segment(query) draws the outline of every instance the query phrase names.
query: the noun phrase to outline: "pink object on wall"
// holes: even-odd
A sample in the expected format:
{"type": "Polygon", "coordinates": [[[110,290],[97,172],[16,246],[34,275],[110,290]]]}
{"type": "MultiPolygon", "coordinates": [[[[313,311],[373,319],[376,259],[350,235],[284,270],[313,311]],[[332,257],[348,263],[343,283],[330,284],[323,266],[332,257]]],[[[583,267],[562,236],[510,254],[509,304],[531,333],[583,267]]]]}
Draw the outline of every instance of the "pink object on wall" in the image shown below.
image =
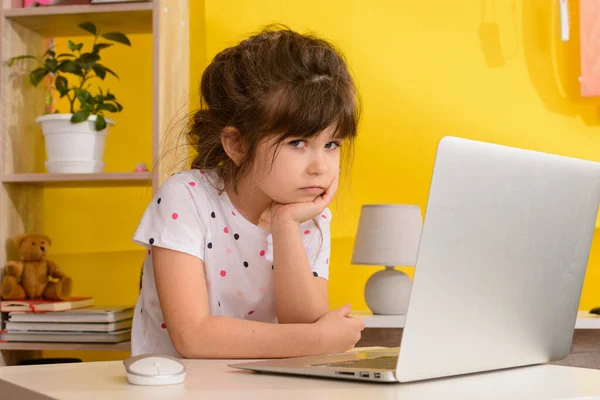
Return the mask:
{"type": "Polygon", "coordinates": [[[24,0],[24,7],[28,7],[32,4],[30,3],[36,2],[40,4],[48,4],[52,3],[52,0],[24,0]]]}
{"type": "Polygon", "coordinates": [[[581,68],[581,96],[586,97],[596,96],[600,95],[600,1],[596,0],[580,0],[580,46],[581,68]]]}

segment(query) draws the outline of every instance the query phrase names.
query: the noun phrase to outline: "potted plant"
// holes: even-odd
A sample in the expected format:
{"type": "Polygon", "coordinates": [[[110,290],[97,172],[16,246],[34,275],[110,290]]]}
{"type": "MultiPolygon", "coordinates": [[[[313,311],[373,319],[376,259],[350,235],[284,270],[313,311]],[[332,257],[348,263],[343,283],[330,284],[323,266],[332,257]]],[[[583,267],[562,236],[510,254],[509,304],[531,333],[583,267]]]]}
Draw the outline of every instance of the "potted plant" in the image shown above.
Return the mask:
{"type": "MultiPolygon", "coordinates": [[[[109,73],[118,79],[117,74],[101,63],[100,52],[113,45],[109,41],[132,46],[126,35],[120,32],[98,33],[95,24],[86,21],[77,26],[95,36],[91,51],[84,51],[82,43],[77,44],[69,40],[67,45],[70,52],[58,54],[51,47],[39,58],[32,55],[23,55],[11,58],[8,62],[9,67],[29,59],[37,60],[37,66],[29,72],[29,82],[36,87],[44,80],[48,81],[49,93],[56,92],[59,98],[67,98],[69,103],[69,113],[62,113],[58,110],[40,116],[35,120],[41,127],[45,140],[47,156],[46,167],[50,173],[90,173],[102,171],[104,167],[103,158],[106,137],[109,127],[114,125],[114,121],[104,114],[121,112],[123,108],[110,91],[103,92],[99,86],[93,93],[91,87],[94,79],[104,80],[109,73]],[[67,76],[74,78],[68,81],[67,76]],[[107,41],[98,41],[102,38],[107,41]]],[[[50,94],[46,100],[47,105],[53,100],[50,94]]]]}

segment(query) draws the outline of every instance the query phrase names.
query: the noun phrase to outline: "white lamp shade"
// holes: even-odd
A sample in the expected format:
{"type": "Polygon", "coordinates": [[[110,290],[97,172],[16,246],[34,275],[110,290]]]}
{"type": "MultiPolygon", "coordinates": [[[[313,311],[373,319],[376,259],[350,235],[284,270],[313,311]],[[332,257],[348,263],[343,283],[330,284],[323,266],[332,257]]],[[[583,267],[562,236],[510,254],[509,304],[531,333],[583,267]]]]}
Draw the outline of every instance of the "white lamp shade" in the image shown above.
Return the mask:
{"type": "Polygon", "coordinates": [[[380,204],[376,205],[363,205],[361,211],[351,264],[393,266],[415,266],[423,222],[420,207],[416,205],[396,204],[380,204]]]}

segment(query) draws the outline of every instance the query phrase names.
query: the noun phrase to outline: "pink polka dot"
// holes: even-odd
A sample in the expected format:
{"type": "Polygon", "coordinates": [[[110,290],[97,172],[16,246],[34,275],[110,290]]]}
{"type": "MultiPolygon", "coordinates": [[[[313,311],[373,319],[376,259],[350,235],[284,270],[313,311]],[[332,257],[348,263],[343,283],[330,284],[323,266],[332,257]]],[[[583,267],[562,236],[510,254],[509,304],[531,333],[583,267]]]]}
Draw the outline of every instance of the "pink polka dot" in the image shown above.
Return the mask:
{"type": "Polygon", "coordinates": [[[173,213],[172,216],[172,217],[174,220],[178,219],[178,214],[177,213],[173,213]]]}
{"type": "Polygon", "coordinates": [[[163,329],[166,329],[166,324],[163,322],[161,325],[162,330],[163,329]]]}
{"type": "Polygon", "coordinates": [[[189,185],[193,187],[194,185],[195,187],[196,183],[192,181],[188,183],[190,184],[189,185]]]}
{"type": "Polygon", "coordinates": [[[231,248],[227,248],[226,251],[227,255],[231,255],[232,254],[232,250],[231,248]]]}
{"type": "Polygon", "coordinates": [[[235,216],[236,216],[235,212],[233,211],[232,210],[232,215],[235,216]]]}
{"type": "Polygon", "coordinates": [[[200,170],[200,174],[204,175],[205,173],[205,171],[204,170],[200,170]]]}
{"type": "Polygon", "coordinates": [[[326,264],[329,264],[329,258],[326,259],[326,264]]]}
{"type": "Polygon", "coordinates": [[[151,302],[150,300],[150,305],[153,307],[158,307],[158,302],[154,300],[152,300],[151,302]]]}
{"type": "Polygon", "coordinates": [[[221,270],[220,273],[221,276],[224,277],[226,276],[226,272],[225,270],[221,270]]]}
{"type": "Polygon", "coordinates": [[[262,287],[258,290],[262,293],[263,293],[267,290],[263,287],[262,287]]]}
{"type": "Polygon", "coordinates": [[[160,347],[160,342],[158,339],[155,344],[157,346],[155,347],[160,347]]]}
{"type": "Polygon", "coordinates": [[[148,249],[148,255],[151,255],[151,249],[148,249]]]}
{"type": "Polygon", "coordinates": [[[324,219],[327,219],[327,216],[324,214],[323,214],[320,216],[324,219]]]}
{"type": "Polygon", "coordinates": [[[237,294],[237,296],[242,297],[243,296],[243,292],[242,291],[238,291],[237,294]]]}
{"type": "Polygon", "coordinates": [[[225,232],[223,233],[228,233],[229,231],[227,227],[224,227],[223,231],[225,232]]]}
{"type": "Polygon", "coordinates": [[[259,256],[264,256],[265,254],[265,250],[261,250],[259,254],[261,255],[259,256]]]}
{"type": "Polygon", "coordinates": [[[254,312],[254,310],[250,310],[252,311],[249,311],[248,315],[252,315],[254,312]]]}
{"type": "Polygon", "coordinates": [[[310,234],[310,230],[306,230],[305,229],[304,234],[310,234]]]}

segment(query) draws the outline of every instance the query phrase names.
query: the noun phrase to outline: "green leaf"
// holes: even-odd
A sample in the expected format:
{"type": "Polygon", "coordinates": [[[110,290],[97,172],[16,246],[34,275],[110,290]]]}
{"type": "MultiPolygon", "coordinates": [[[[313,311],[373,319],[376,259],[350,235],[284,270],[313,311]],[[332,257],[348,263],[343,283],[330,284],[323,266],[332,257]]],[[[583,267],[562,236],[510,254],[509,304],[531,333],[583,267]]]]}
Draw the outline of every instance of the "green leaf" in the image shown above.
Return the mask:
{"type": "Polygon", "coordinates": [[[9,59],[8,64],[9,67],[12,67],[16,62],[27,59],[36,59],[34,56],[30,55],[23,55],[21,56],[17,56],[9,59]]]}
{"type": "Polygon", "coordinates": [[[53,73],[56,72],[58,64],[58,61],[54,58],[49,58],[45,60],[45,66],[48,71],[53,73]]]}
{"type": "Polygon", "coordinates": [[[106,103],[104,104],[100,104],[98,107],[99,110],[105,110],[111,112],[116,112],[118,111],[116,106],[112,104],[106,103]]]}
{"type": "Polygon", "coordinates": [[[94,101],[94,99],[90,92],[84,89],[76,88],[75,91],[76,98],[81,102],[82,107],[93,107],[94,101]]]}
{"type": "Polygon", "coordinates": [[[113,46],[113,44],[107,43],[99,43],[95,45],[94,44],[93,53],[98,53],[99,51],[109,47],[113,46]]]}
{"type": "Polygon", "coordinates": [[[110,94],[110,90],[108,90],[106,96],[105,95],[105,100],[115,100],[115,96],[111,93],[110,94]]]}
{"type": "Polygon", "coordinates": [[[65,73],[69,73],[77,75],[82,76],[82,70],[80,66],[75,61],[71,60],[63,60],[58,66],[58,70],[65,73]]]}
{"type": "Polygon", "coordinates": [[[106,70],[101,66],[97,64],[95,65],[93,65],[92,68],[95,73],[100,79],[104,80],[104,79],[106,75],[106,70]]]}
{"type": "Polygon", "coordinates": [[[78,51],[83,47],[83,43],[76,44],[70,40],[68,42],[68,48],[72,51],[78,51]]]}
{"type": "Polygon", "coordinates": [[[81,67],[85,68],[89,68],[93,66],[100,58],[97,54],[93,53],[83,53],[79,58],[78,60],[81,67]]]}
{"type": "Polygon", "coordinates": [[[101,35],[101,36],[106,39],[130,46],[131,46],[131,43],[125,34],[118,32],[111,32],[101,35]]]}
{"type": "Polygon", "coordinates": [[[121,112],[123,110],[123,106],[120,103],[116,102],[115,103],[117,107],[118,112],[121,112]]]}
{"type": "Polygon", "coordinates": [[[57,58],[64,57],[77,57],[73,54],[69,53],[62,53],[58,55],[57,58]]]}
{"type": "Polygon", "coordinates": [[[62,76],[58,76],[55,81],[55,86],[57,91],[59,91],[60,95],[61,98],[65,96],[68,92],[69,90],[68,86],[68,82],[66,78],[62,76]]]}
{"type": "Polygon", "coordinates": [[[48,107],[52,105],[52,96],[51,92],[47,92],[44,97],[44,102],[45,106],[49,106],[48,107]]]}
{"type": "Polygon", "coordinates": [[[105,119],[102,115],[98,114],[96,117],[95,125],[95,129],[98,131],[100,131],[106,128],[106,124],[107,126],[105,119]]]}
{"type": "Polygon", "coordinates": [[[78,26],[84,30],[85,30],[96,36],[97,34],[96,26],[93,23],[89,22],[84,22],[78,25],[78,26]]]}
{"type": "Polygon", "coordinates": [[[89,118],[90,114],[88,111],[80,111],[76,112],[72,115],[71,120],[72,123],[78,123],[86,121],[89,118]]]}
{"type": "Polygon", "coordinates": [[[42,58],[46,56],[47,55],[48,55],[52,58],[54,58],[56,54],[52,49],[48,49],[43,55],[42,58]]]}
{"type": "Polygon", "coordinates": [[[95,64],[101,66],[104,70],[114,76],[118,79],[119,79],[118,75],[115,73],[110,69],[105,66],[100,64],[95,64]]]}
{"type": "Polygon", "coordinates": [[[33,86],[37,86],[44,78],[49,72],[46,68],[38,68],[32,71],[31,71],[29,76],[30,82],[33,86]]]}

